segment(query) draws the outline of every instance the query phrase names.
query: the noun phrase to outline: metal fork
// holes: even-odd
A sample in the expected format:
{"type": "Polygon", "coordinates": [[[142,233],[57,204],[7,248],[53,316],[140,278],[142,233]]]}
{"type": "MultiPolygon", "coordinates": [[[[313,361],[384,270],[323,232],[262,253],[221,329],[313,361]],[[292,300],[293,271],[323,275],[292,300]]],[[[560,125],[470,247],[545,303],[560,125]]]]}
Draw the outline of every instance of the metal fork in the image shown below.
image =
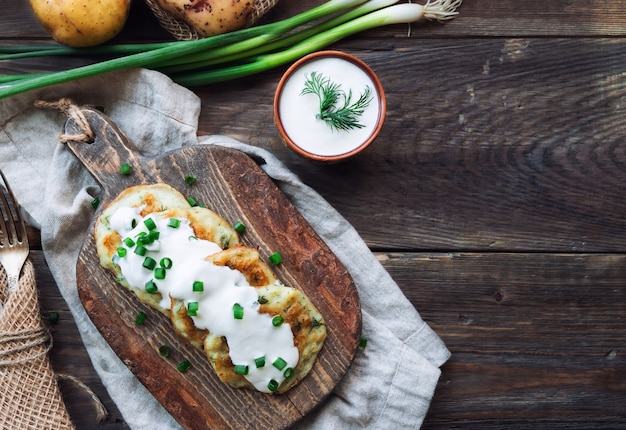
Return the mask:
{"type": "MultiPolygon", "coordinates": [[[[29,247],[27,234],[23,218],[22,217],[16,200],[3,173],[0,170],[0,185],[4,185],[5,190],[0,188],[0,263],[4,268],[8,278],[8,288],[7,299],[11,293],[17,289],[20,272],[29,254],[29,247]]],[[[2,309],[2,303],[0,303],[0,312],[2,309]]]]}

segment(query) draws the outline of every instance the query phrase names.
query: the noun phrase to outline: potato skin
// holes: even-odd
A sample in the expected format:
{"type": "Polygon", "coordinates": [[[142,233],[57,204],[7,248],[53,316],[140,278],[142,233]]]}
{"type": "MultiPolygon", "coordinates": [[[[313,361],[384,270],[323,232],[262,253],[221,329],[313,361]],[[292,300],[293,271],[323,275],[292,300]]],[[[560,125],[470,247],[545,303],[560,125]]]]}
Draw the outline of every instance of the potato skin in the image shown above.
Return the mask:
{"type": "Polygon", "coordinates": [[[35,15],[45,30],[50,34],[53,39],[62,44],[72,47],[87,47],[100,45],[111,39],[119,33],[125,25],[130,9],[131,0],[30,0],[30,4],[35,15]]]}
{"type": "Polygon", "coordinates": [[[200,34],[205,37],[221,34],[243,28],[248,23],[248,19],[254,8],[254,0],[158,0],[159,5],[166,11],[179,20],[184,21],[193,28],[200,34]]]}

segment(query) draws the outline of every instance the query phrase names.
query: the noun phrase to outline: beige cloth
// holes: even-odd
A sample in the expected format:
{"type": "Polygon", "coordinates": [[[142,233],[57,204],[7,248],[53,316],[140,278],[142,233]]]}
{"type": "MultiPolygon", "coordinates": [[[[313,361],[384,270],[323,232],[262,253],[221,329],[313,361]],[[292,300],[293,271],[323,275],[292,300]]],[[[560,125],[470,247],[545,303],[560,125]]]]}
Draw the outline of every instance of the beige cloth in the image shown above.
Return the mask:
{"type": "Polygon", "coordinates": [[[72,312],[95,369],[126,420],[132,429],[176,429],[180,427],[113,353],[89,319],[78,297],[75,270],[77,257],[93,213],[90,203],[100,192],[100,188],[73,155],[56,140],[66,118],[54,111],[37,109],[32,104],[37,100],[55,101],[67,96],[77,103],[102,106],[143,155],[150,156],[191,144],[210,144],[227,146],[248,153],[275,182],[342,262],[354,279],[360,297],[363,319],[363,337],[368,339],[367,348],[358,351],[352,367],[323,405],[296,425],[295,429],[416,429],[420,427],[429,407],[440,373],[439,367],[448,359],[449,353],[442,341],[423,319],[368,248],[354,228],[316,192],[304,184],[271,153],[224,136],[197,137],[200,99],[190,91],[175,84],[163,74],[145,70],[130,70],[91,78],[10,98],[0,101],[0,165],[20,203],[41,231],[43,249],[51,271],[72,312]]]}
{"type": "Polygon", "coordinates": [[[38,430],[53,429],[72,429],[73,427],[59,391],[56,377],[50,365],[48,354],[51,343],[50,335],[41,318],[34,269],[29,259],[24,266],[18,288],[6,299],[7,277],[4,269],[0,267],[0,299],[4,304],[4,309],[0,315],[0,429],[38,430]]]}

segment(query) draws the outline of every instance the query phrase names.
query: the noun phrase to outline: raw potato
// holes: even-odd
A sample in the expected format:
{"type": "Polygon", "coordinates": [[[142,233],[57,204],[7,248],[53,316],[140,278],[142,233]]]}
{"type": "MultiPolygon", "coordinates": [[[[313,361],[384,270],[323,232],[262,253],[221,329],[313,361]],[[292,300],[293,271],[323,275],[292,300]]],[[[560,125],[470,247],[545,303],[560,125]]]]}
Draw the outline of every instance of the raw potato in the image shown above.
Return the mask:
{"type": "Polygon", "coordinates": [[[254,8],[254,0],[157,0],[160,6],[175,18],[185,22],[205,37],[221,34],[240,29],[246,26],[248,19],[254,8]]]}
{"type": "Polygon", "coordinates": [[[130,9],[131,0],[30,0],[31,6],[36,17],[47,32],[51,35],[53,39],[62,44],[73,47],[88,47],[102,44],[111,39],[119,33],[125,25],[130,9]]]}

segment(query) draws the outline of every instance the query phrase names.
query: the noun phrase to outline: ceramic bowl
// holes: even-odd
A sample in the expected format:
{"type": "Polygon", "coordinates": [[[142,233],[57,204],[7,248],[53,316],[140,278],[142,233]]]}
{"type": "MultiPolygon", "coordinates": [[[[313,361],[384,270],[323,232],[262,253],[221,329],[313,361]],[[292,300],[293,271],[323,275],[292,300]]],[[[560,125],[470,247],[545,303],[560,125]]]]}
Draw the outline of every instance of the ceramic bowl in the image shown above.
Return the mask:
{"type": "Polygon", "coordinates": [[[379,79],[371,68],[364,62],[355,56],[339,51],[320,51],[303,57],[288,68],[280,80],[275,93],[273,108],[275,122],[279,133],[284,142],[294,151],[301,156],[313,160],[327,162],[337,162],[359,154],[374,142],[382,127],[386,116],[386,97],[379,79]],[[303,92],[308,83],[314,82],[337,85],[342,92],[333,110],[338,111],[345,105],[352,106],[363,95],[369,91],[369,102],[357,119],[358,125],[345,130],[328,124],[334,121],[326,121],[319,116],[321,107],[321,91],[303,92]]]}

